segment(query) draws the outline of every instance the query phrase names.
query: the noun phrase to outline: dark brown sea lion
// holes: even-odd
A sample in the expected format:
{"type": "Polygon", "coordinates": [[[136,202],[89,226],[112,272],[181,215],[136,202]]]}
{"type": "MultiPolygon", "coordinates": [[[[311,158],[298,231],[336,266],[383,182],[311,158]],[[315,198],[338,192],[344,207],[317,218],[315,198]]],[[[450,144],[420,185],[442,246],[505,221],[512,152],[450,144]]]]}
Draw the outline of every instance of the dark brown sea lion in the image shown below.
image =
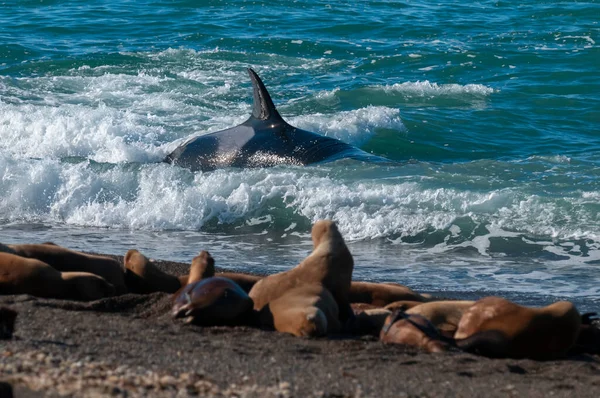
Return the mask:
{"type": "Polygon", "coordinates": [[[475,302],[473,301],[432,301],[434,302],[423,303],[406,310],[406,314],[414,314],[423,316],[431,322],[444,336],[453,337],[462,316],[475,302]]]}
{"type": "Polygon", "coordinates": [[[349,293],[349,298],[351,303],[366,303],[382,307],[396,301],[415,301],[424,302],[428,300],[426,297],[416,292],[405,286],[395,283],[383,283],[361,282],[354,281],[351,285],[349,293]]]}
{"type": "Polygon", "coordinates": [[[421,301],[401,300],[400,301],[396,301],[386,305],[386,306],[382,307],[393,312],[394,311],[398,309],[401,310],[405,311],[416,306],[424,304],[425,303],[421,301]]]}
{"type": "Polygon", "coordinates": [[[580,315],[572,303],[564,301],[558,302],[542,308],[530,308],[521,306],[502,298],[496,297],[486,297],[476,302],[463,314],[454,337],[456,341],[457,346],[464,350],[491,357],[530,358],[535,359],[550,359],[564,357],[576,341],[580,330],[581,320],[580,315]]]}
{"type": "MultiPolygon", "coordinates": [[[[127,252],[124,258],[124,262],[126,270],[125,278],[129,292],[133,293],[144,294],[158,292],[175,293],[181,288],[182,282],[179,278],[163,272],[146,257],[137,250],[133,249],[127,252]]],[[[187,277],[183,278],[187,283],[187,277]]]]}
{"type": "Polygon", "coordinates": [[[61,272],[85,272],[94,274],[100,276],[113,285],[118,295],[128,292],[125,283],[124,269],[118,261],[112,258],[104,256],[88,254],[72,250],[50,243],[48,244],[29,244],[9,245],[7,246],[20,256],[39,260],[47,264],[61,272]]]}
{"type": "Polygon", "coordinates": [[[17,312],[9,308],[4,307],[0,307],[0,339],[11,339],[13,335],[15,322],[17,317],[17,312]]]}
{"type": "Polygon", "coordinates": [[[321,285],[315,284],[310,284],[293,288],[264,306],[260,313],[261,326],[272,328],[280,332],[288,333],[300,337],[315,337],[338,333],[341,329],[338,307],[331,293],[321,285]]]}
{"type": "Polygon", "coordinates": [[[580,331],[575,345],[570,349],[569,354],[593,354],[597,355],[600,354],[600,319],[596,318],[597,313],[586,313],[581,315],[581,322],[580,331]]]}
{"type": "Polygon", "coordinates": [[[268,303],[280,297],[286,292],[293,288],[308,284],[320,284],[330,291],[338,305],[340,313],[340,318],[343,323],[353,315],[348,298],[353,270],[353,259],[335,223],[329,220],[322,220],[315,223],[312,229],[312,237],[314,248],[312,253],[293,269],[280,273],[268,276],[258,281],[250,292],[250,296],[254,301],[254,308],[259,311],[268,303]]]}
{"type": "Polygon", "coordinates": [[[28,294],[40,297],[81,300],[94,300],[115,295],[115,290],[114,286],[98,275],[85,272],[60,272],[42,261],[23,257],[7,253],[0,253],[0,294],[28,294]]]}
{"type": "Polygon", "coordinates": [[[352,334],[363,335],[368,335],[379,336],[382,328],[387,318],[392,312],[383,308],[372,308],[360,310],[354,309],[356,316],[353,327],[349,330],[352,334]]]}
{"type": "Polygon", "coordinates": [[[388,316],[380,333],[380,340],[387,343],[391,343],[407,345],[418,347],[432,353],[446,351],[450,346],[444,338],[432,324],[423,316],[412,314],[407,314],[401,310],[397,310],[388,316]]]}
{"type": "Polygon", "coordinates": [[[219,277],[211,277],[186,285],[174,300],[172,314],[174,318],[185,318],[186,323],[190,323],[207,326],[224,325],[240,325],[252,323],[256,315],[253,310],[253,301],[241,287],[231,280],[219,277]]]}

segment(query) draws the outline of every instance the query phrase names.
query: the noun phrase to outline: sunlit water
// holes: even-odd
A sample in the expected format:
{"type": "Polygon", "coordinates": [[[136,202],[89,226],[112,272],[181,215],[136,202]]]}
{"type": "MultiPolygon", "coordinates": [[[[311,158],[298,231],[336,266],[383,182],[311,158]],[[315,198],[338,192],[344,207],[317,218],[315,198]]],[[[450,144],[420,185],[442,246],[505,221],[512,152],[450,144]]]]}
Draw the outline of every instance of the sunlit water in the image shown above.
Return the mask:
{"type": "Polygon", "coordinates": [[[11,1],[0,4],[0,242],[55,242],[76,249],[119,254],[134,246],[152,257],[188,262],[199,250],[208,249],[222,268],[268,273],[290,268],[311,251],[310,228],[315,220],[331,217],[338,224],[356,259],[355,276],[360,279],[397,281],[418,289],[464,298],[498,293],[531,304],[565,298],[576,301],[582,309],[594,309],[600,298],[600,100],[599,2],[446,2],[440,5],[406,1],[325,2],[304,0],[259,2],[175,1],[11,1]],[[399,166],[366,164],[350,160],[310,167],[286,166],[264,169],[230,169],[195,173],[159,162],[189,136],[203,134],[239,124],[249,116],[252,98],[247,66],[260,73],[283,117],[293,125],[346,141],[372,153],[400,161],[399,166]]]}

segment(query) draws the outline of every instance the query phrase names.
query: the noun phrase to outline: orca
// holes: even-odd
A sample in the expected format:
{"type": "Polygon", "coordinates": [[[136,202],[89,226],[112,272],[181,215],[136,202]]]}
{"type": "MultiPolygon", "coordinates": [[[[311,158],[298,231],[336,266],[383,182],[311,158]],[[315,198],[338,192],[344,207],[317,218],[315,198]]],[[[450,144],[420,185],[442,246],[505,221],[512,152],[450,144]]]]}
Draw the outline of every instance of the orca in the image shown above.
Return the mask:
{"type": "Polygon", "coordinates": [[[164,159],[164,162],[198,171],[209,171],[221,168],[233,167],[242,168],[265,167],[280,165],[307,165],[334,161],[344,158],[349,158],[369,162],[394,162],[387,159],[373,155],[339,140],[297,128],[287,123],[279,114],[266,88],[256,72],[248,68],[253,90],[253,109],[250,118],[240,125],[228,129],[194,137],[178,147],[164,159]]]}

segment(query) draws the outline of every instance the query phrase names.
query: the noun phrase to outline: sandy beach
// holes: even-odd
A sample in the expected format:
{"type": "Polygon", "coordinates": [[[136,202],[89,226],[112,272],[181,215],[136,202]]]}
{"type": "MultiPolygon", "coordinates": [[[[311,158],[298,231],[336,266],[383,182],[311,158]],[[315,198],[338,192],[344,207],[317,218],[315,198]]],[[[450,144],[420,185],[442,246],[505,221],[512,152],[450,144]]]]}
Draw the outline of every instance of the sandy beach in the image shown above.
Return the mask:
{"type": "MultiPolygon", "coordinates": [[[[177,396],[304,397],[308,396],[329,397],[486,396],[492,397],[519,396],[545,397],[552,396],[598,396],[600,392],[600,356],[581,355],[558,361],[494,360],[458,352],[428,354],[413,348],[384,344],[371,337],[340,336],[332,339],[303,339],[279,333],[243,327],[202,327],[185,325],[170,319],[171,298],[169,294],[156,293],[148,295],[129,294],[88,303],[36,298],[22,295],[0,297],[0,306],[12,308],[19,313],[13,339],[0,341],[0,381],[11,385],[15,397],[94,396],[177,396]]],[[[186,273],[188,264],[158,261],[159,268],[172,273],[186,273]]]]}

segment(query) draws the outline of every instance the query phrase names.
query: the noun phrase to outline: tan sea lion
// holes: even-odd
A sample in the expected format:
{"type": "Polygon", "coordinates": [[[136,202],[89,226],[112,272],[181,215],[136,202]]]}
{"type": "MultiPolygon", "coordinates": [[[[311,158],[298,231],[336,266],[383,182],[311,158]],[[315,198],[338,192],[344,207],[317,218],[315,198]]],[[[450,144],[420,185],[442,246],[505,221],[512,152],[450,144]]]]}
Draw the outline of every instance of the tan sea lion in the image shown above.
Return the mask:
{"type": "Polygon", "coordinates": [[[257,315],[253,310],[253,301],[241,287],[229,279],[218,277],[209,277],[186,285],[175,299],[172,311],[173,318],[185,318],[186,323],[190,323],[207,326],[224,325],[241,325],[254,323],[257,315]]]}
{"type": "Polygon", "coordinates": [[[71,250],[51,243],[46,244],[29,244],[7,245],[16,254],[20,256],[39,260],[47,264],[61,272],[85,272],[94,274],[100,276],[110,283],[115,287],[117,294],[123,294],[127,292],[127,288],[125,282],[124,269],[118,261],[112,258],[104,256],[88,254],[71,250]]]}
{"type": "Polygon", "coordinates": [[[199,281],[206,278],[215,276],[215,268],[214,266],[215,262],[213,258],[208,251],[201,251],[199,255],[193,258],[191,265],[187,283],[188,284],[199,281]]]}
{"type": "Polygon", "coordinates": [[[267,304],[293,288],[308,284],[321,284],[332,293],[339,308],[341,321],[345,323],[347,319],[354,317],[348,299],[353,267],[353,259],[335,223],[329,220],[322,220],[315,223],[312,229],[312,237],[314,248],[312,253],[293,269],[280,273],[268,276],[258,281],[250,292],[250,296],[254,301],[254,308],[259,311],[267,304]]]}
{"type": "Polygon", "coordinates": [[[445,339],[441,336],[436,328],[423,316],[414,314],[407,314],[401,310],[397,310],[388,316],[380,333],[380,340],[386,343],[391,343],[407,345],[418,347],[432,353],[446,351],[450,346],[445,339]]]}
{"type": "Polygon", "coordinates": [[[0,294],[28,294],[39,297],[65,299],[84,300],[94,300],[115,295],[115,290],[114,286],[98,275],[85,272],[60,272],[42,261],[23,257],[7,253],[0,253],[0,294]]]}
{"type": "Polygon", "coordinates": [[[349,298],[351,303],[367,303],[382,307],[396,301],[415,301],[424,302],[428,300],[426,297],[416,292],[405,286],[395,283],[383,283],[361,282],[354,281],[351,285],[349,293],[349,298]]]}
{"type": "Polygon", "coordinates": [[[341,332],[338,307],[331,293],[320,284],[308,284],[293,288],[264,306],[260,312],[261,326],[266,327],[274,327],[277,331],[291,334],[300,337],[317,337],[341,332]]]}
{"type": "Polygon", "coordinates": [[[446,337],[453,337],[458,327],[462,315],[476,302],[472,301],[432,301],[434,302],[423,303],[406,310],[406,314],[415,314],[423,316],[427,319],[446,337]]]}
{"type": "Polygon", "coordinates": [[[564,301],[558,302],[542,308],[530,308],[521,306],[502,298],[496,297],[486,297],[473,304],[463,315],[459,323],[455,336],[457,346],[464,350],[491,357],[529,358],[536,359],[549,359],[563,357],[576,342],[580,330],[581,320],[580,315],[572,303],[564,301]]]}
{"type": "MultiPolygon", "coordinates": [[[[124,262],[126,270],[125,277],[128,289],[131,293],[146,294],[156,292],[176,293],[182,286],[182,280],[179,278],[162,271],[151,261],[137,250],[131,249],[126,254],[124,258],[124,262]]],[[[187,283],[187,275],[183,280],[187,283]]]]}

